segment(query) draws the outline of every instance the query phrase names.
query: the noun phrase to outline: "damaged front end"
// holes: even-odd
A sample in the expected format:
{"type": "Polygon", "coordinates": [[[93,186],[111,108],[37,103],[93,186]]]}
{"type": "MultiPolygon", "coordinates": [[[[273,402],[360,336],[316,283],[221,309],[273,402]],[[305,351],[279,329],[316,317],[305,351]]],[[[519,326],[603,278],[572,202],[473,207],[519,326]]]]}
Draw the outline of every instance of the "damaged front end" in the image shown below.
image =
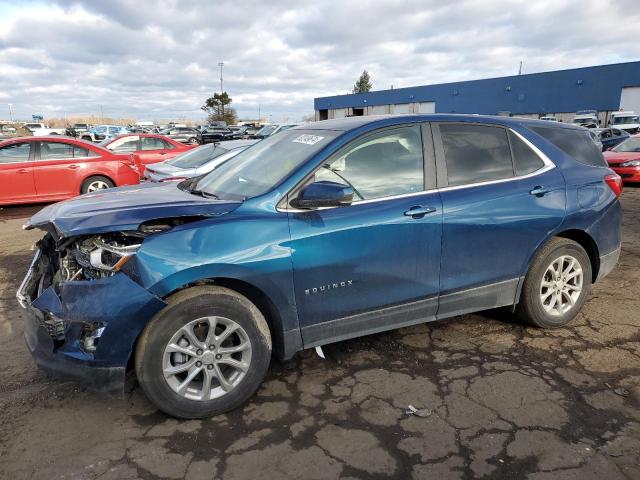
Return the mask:
{"type": "Polygon", "coordinates": [[[164,301],[147,291],[121,270],[136,253],[146,236],[172,228],[172,223],[143,224],[136,230],[58,239],[51,231],[37,245],[37,251],[28,272],[17,293],[17,300],[29,314],[25,335],[27,344],[39,367],[54,373],[62,374],[86,381],[95,389],[116,393],[122,393],[127,365],[137,337],[150,318],[165,305],[164,301]]]}

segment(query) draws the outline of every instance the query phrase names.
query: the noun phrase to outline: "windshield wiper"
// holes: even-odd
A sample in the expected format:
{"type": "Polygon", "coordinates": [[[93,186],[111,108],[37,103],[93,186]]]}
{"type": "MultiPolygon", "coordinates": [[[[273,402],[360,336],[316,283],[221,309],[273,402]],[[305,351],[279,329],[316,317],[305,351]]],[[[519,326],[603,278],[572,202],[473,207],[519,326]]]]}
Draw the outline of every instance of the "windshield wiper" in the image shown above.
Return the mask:
{"type": "Polygon", "coordinates": [[[220,199],[217,195],[207,192],[203,190],[199,190],[194,188],[189,188],[185,190],[192,194],[201,196],[201,197],[205,198],[220,199]]]}

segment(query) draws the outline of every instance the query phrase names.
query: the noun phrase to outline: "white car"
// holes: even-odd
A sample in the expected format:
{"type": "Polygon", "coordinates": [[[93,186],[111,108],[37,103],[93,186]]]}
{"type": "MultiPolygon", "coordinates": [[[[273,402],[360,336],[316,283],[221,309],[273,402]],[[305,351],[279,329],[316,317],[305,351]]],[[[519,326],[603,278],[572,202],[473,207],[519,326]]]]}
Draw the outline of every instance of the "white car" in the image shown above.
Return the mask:
{"type": "Polygon", "coordinates": [[[35,136],[58,135],[65,135],[67,129],[63,128],[51,128],[47,126],[43,123],[25,123],[25,128],[29,129],[33,134],[35,136]]]}
{"type": "Polygon", "coordinates": [[[540,117],[540,120],[549,121],[551,121],[558,122],[558,118],[555,116],[549,115],[544,116],[540,117]]]}
{"type": "Polygon", "coordinates": [[[640,132],[640,119],[639,115],[631,111],[625,111],[623,112],[612,112],[609,122],[609,126],[624,130],[632,134],[640,132]]]}
{"type": "Polygon", "coordinates": [[[596,114],[594,113],[587,113],[583,114],[577,114],[573,117],[572,122],[573,124],[589,128],[597,128],[600,122],[596,114]]]}

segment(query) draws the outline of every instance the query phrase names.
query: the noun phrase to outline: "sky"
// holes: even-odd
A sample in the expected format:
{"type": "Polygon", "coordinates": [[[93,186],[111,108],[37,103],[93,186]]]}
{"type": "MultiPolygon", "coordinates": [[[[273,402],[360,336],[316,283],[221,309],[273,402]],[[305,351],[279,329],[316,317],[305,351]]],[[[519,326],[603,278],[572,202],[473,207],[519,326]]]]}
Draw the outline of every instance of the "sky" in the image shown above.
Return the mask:
{"type": "Polygon", "coordinates": [[[603,1],[599,0],[511,0],[433,1],[429,0],[255,1],[168,0],[50,1],[0,0],[0,119],[8,117],[11,103],[15,118],[30,119],[32,114],[43,114],[45,118],[95,115],[142,120],[204,119],[200,106],[220,88],[219,62],[224,62],[223,83],[240,118],[256,118],[259,114],[273,121],[298,121],[313,113],[314,97],[348,93],[364,68],[370,72],[374,90],[517,74],[520,60],[526,73],[640,60],[640,10],[636,0],[603,1]]]}

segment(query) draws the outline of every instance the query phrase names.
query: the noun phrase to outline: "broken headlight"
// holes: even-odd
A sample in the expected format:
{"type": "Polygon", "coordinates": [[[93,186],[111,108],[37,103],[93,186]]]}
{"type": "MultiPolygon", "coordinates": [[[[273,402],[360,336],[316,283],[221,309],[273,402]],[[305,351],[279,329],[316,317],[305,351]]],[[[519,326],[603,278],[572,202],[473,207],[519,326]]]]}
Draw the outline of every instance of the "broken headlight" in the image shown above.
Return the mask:
{"type": "Polygon", "coordinates": [[[118,271],[136,252],[140,247],[141,244],[136,244],[121,246],[107,243],[95,238],[94,243],[95,248],[88,252],[90,265],[95,269],[108,272],[118,271]]]}
{"type": "Polygon", "coordinates": [[[118,233],[87,237],[67,245],[60,253],[60,266],[61,280],[81,280],[86,279],[91,280],[111,276],[121,269],[135,254],[141,246],[139,237],[118,233]]]}

